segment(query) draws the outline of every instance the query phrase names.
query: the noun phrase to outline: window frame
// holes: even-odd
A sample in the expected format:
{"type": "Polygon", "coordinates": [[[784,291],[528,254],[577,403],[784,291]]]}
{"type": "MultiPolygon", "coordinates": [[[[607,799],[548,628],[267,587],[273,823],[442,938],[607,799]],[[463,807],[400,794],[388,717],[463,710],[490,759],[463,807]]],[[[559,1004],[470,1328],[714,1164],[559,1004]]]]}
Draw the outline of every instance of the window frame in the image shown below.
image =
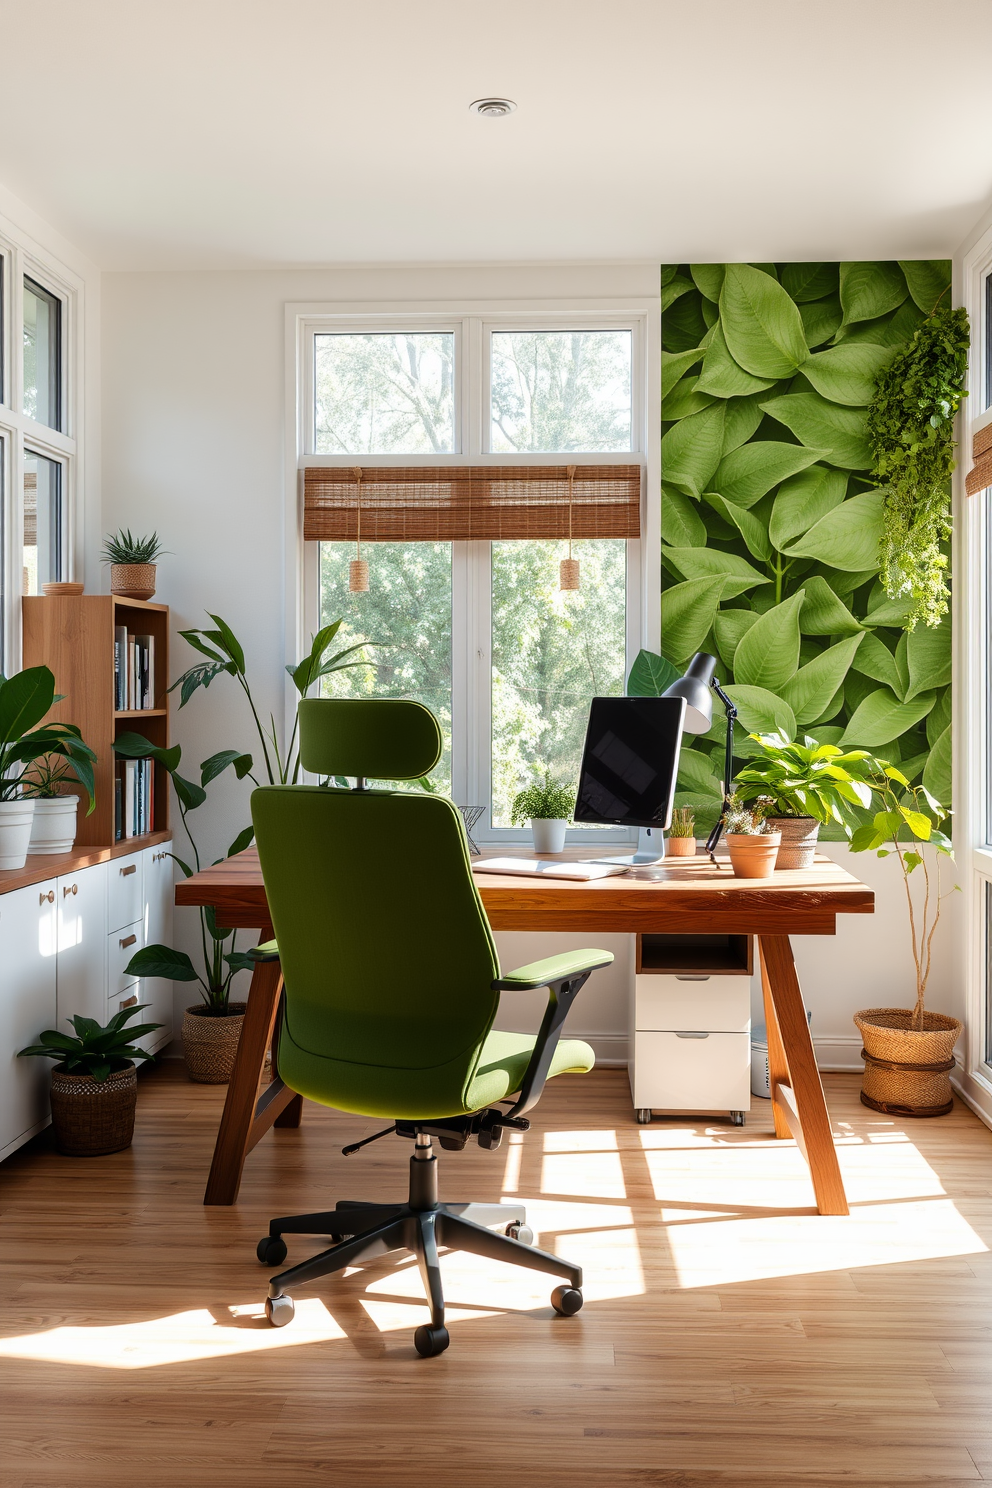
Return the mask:
{"type": "MultiPolygon", "coordinates": [[[[626,669],[643,646],[658,650],[660,630],[660,300],[570,300],[493,304],[489,302],[434,302],[414,308],[408,303],[289,305],[286,312],[287,392],[287,487],[297,498],[287,503],[288,662],[296,659],[317,627],[319,608],[319,545],[302,541],[302,472],[307,465],[353,466],[357,456],[315,453],[314,336],[330,330],[364,334],[394,330],[455,331],[455,451],[450,454],[377,454],[364,457],[378,465],[545,464],[564,457],[552,452],[493,454],[489,448],[489,395],[492,331],[623,330],[631,331],[631,448],[625,451],[579,452],[583,464],[637,463],[645,473],[640,539],[627,541],[626,669]]],[[[452,570],[452,794],[456,801],[486,803],[487,814],[473,835],[491,844],[525,841],[526,829],[494,829],[488,825],[491,765],[491,555],[489,542],[453,543],[452,570]]],[[[569,831],[569,842],[626,843],[636,839],[636,833],[622,827],[569,831]]],[[[295,691],[287,687],[286,720],[295,714],[295,691]]]]}

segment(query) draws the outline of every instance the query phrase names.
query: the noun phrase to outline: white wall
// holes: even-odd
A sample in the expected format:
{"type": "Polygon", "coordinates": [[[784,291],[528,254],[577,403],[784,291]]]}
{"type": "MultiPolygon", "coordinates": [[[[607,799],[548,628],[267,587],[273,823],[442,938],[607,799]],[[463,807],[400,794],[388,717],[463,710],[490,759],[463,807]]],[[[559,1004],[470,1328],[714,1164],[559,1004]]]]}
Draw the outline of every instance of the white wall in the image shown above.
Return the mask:
{"type": "MultiPolygon", "coordinates": [[[[227,619],[244,642],[260,701],[279,716],[283,703],[286,616],[284,531],[286,469],[284,308],[287,302],[563,297],[656,295],[657,265],[450,267],[362,267],[300,271],[106,275],[103,290],[104,527],[156,528],[172,553],[161,561],[158,598],[172,606],[175,630],[204,622],[207,607],[227,619]]],[[[852,866],[879,894],[875,917],[840,917],[837,938],[799,938],[796,952],[823,1063],[860,1068],[851,1014],[860,1007],[912,1002],[913,980],[903,902],[893,863],[862,856],[852,866]]],[[[182,744],[191,777],[202,760],[223,747],[253,747],[248,713],[236,686],[223,677],[173,718],[173,737],[182,744]]],[[[593,937],[617,955],[615,968],[591,980],[574,1013],[574,1033],[589,1035],[602,1057],[623,1058],[625,1050],[630,937],[593,937]]],[[[248,819],[247,790],[224,778],[212,788],[204,845],[207,860],[220,855],[248,819]]],[[[520,964],[589,938],[500,934],[504,964],[520,964]]],[[[932,1006],[957,1012],[960,999],[945,951],[954,934],[950,920],[943,936],[933,981],[932,1006]]],[[[536,1000],[522,998],[504,1013],[503,1026],[538,1017],[536,1000]]],[[[192,661],[193,653],[178,639],[172,658],[173,676],[192,661]]],[[[176,916],[191,952],[193,915],[176,916]]],[[[847,848],[829,848],[832,855],[845,857],[847,848]]],[[[179,988],[177,1010],[189,999],[179,988]]]]}

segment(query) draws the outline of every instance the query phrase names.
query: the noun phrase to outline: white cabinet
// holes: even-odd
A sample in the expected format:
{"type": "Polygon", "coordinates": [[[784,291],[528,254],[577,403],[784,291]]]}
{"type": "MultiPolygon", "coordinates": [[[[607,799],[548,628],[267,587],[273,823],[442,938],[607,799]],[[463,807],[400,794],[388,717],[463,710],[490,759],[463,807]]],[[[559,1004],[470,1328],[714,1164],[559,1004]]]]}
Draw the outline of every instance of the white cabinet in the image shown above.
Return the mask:
{"type": "Polygon", "coordinates": [[[17,1050],[37,1041],[40,1033],[56,1027],[57,881],[53,878],[0,896],[0,1158],[5,1157],[48,1124],[50,1061],[44,1058],[17,1058],[17,1050]]]}
{"type": "Polygon", "coordinates": [[[128,856],[112,859],[108,865],[109,880],[107,932],[112,933],[141,919],[143,906],[142,863],[143,855],[139,852],[128,856]]]}
{"type": "MultiPolygon", "coordinates": [[[[170,842],[146,849],[143,854],[142,877],[143,917],[141,927],[142,945],[160,944],[173,945],[174,864],[170,842]]],[[[153,1053],[171,1041],[173,1024],[173,981],[161,978],[143,979],[140,991],[141,1001],[149,1005],[141,1020],[160,1023],[164,1026],[142,1041],[140,1046],[153,1053]]]]}
{"type": "Polygon", "coordinates": [[[99,863],[56,879],[57,949],[57,1024],[59,1031],[71,1034],[72,1030],[65,1020],[78,1014],[104,1022],[106,1005],[106,942],[108,869],[113,864],[99,863]]]}

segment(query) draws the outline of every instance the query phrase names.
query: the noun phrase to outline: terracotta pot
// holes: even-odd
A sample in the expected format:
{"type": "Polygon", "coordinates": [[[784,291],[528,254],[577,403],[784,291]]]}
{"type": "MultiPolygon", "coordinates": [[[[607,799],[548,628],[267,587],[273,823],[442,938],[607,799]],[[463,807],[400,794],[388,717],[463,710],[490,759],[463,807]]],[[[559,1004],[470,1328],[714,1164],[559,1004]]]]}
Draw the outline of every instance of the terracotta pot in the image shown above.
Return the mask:
{"type": "Polygon", "coordinates": [[[120,1151],[130,1146],[133,1137],[137,1082],[135,1065],[129,1062],[127,1068],[113,1073],[104,1081],[99,1083],[90,1076],[69,1074],[58,1064],[52,1071],[51,1098],[52,1123],[57,1147],[63,1154],[77,1156],[98,1156],[120,1151]]]}
{"type": "Polygon", "coordinates": [[[534,818],[530,822],[535,852],[541,854],[558,854],[564,850],[566,830],[568,825],[567,820],[534,818]]]}
{"type": "Polygon", "coordinates": [[[150,600],[155,594],[157,565],[153,563],[145,564],[111,565],[111,592],[122,597],[139,600],[150,600]]]}
{"type": "Polygon", "coordinates": [[[49,798],[39,797],[35,799],[29,846],[29,854],[56,854],[69,852],[74,844],[77,828],[77,811],[80,801],[80,796],[67,794],[49,798]]]}
{"type": "Polygon", "coordinates": [[[765,819],[768,826],[781,834],[781,843],[775,867],[780,870],[805,869],[812,867],[815,854],[820,822],[816,818],[805,816],[770,816],[765,819]]]}
{"type": "Polygon", "coordinates": [[[907,1009],[875,1008],[856,1013],[854,1020],[863,1040],[862,1057],[865,1061],[861,1101],[870,1108],[888,1114],[913,1117],[926,1117],[948,1114],[954,1106],[949,1074],[955,1064],[953,1049],[964,1027],[958,1019],[945,1015],[924,1011],[922,1029],[913,1028],[913,1012],[907,1009]]]}
{"type": "Polygon", "coordinates": [[[232,1074],[247,1005],[243,1002],[230,1002],[227,1015],[214,1015],[203,1005],[188,1007],[185,1011],[182,1029],[182,1038],[184,1057],[190,1079],[199,1083],[227,1083],[232,1074]]]}
{"type": "Polygon", "coordinates": [[[36,802],[34,798],[21,795],[10,800],[0,801],[0,869],[19,869],[25,866],[28,853],[36,802]]]}
{"type": "Polygon", "coordinates": [[[778,831],[761,834],[726,834],[726,839],[735,876],[754,879],[770,877],[774,871],[782,835],[778,831]]]}
{"type": "Polygon", "coordinates": [[[696,849],[696,842],[694,837],[670,837],[666,839],[665,850],[667,857],[691,857],[695,855],[696,849]]]}

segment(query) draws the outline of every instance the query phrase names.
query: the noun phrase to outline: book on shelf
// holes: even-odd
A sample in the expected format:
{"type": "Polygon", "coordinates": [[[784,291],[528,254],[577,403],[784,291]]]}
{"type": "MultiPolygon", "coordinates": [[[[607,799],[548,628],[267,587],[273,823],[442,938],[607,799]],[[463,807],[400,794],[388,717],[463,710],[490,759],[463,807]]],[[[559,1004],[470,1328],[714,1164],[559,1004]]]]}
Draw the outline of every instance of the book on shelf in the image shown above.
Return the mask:
{"type": "Polygon", "coordinates": [[[127,707],[127,631],[125,626],[116,626],[115,630],[114,653],[114,706],[116,711],[124,711],[127,707]]]}
{"type": "Polygon", "coordinates": [[[154,706],[154,636],[149,635],[136,635],[135,642],[137,657],[137,682],[135,707],[144,710],[151,710],[154,706]]]}
{"type": "Polygon", "coordinates": [[[118,761],[115,774],[115,842],[152,832],[154,828],[154,763],[149,759],[118,761]]]}
{"type": "Polygon", "coordinates": [[[154,661],[155,641],[153,635],[129,634],[125,627],[116,627],[114,653],[115,683],[115,710],[120,711],[146,711],[154,708],[154,680],[155,672],[154,661]]]}

